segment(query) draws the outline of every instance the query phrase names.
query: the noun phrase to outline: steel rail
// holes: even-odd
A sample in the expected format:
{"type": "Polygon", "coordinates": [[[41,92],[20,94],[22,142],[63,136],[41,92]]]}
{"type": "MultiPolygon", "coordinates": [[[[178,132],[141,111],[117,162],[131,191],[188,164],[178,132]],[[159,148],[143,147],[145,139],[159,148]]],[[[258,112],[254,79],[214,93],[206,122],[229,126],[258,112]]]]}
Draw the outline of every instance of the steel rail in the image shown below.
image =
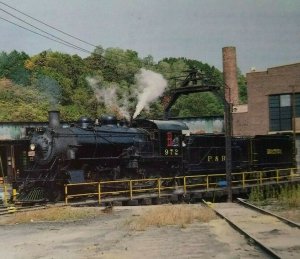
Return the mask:
{"type": "Polygon", "coordinates": [[[208,203],[204,200],[202,200],[204,204],[210,208],[220,217],[226,220],[229,224],[230,225],[240,233],[251,240],[260,248],[266,253],[273,258],[278,258],[278,259],[282,258],[281,256],[277,254],[274,250],[267,246],[266,246],[260,241],[250,234],[245,231],[228,218],[216,210],[208,203]]]}
{"type": "Polygon", "coordinates": [[[237,198],[238,202],[247,207],[249,207],[258,211],[264,214],[269,215],[275,217],[285,223],[293,227],[295,227],[300,228],[300,224],[296,222],[290,220],[286,218],[280,216],[271,212],[256,206],[247,202],[243,199],[239,198],[237,198]]]}
{"type": "MultiPolygon", "coordinates": [[[[25,212],[40,210],[47,209],[47,208],[51,208],[52,206],[51,207],[44,205],[39,205],[23,207],[15,206],[13,206],[13,205],[9,207],[3,206],[0,207],[0,216],[11,215],[16,213],[25,212]]],[[[54,205],[54,207],[62,206],[66,206],[64,205],[54,205]]]]}

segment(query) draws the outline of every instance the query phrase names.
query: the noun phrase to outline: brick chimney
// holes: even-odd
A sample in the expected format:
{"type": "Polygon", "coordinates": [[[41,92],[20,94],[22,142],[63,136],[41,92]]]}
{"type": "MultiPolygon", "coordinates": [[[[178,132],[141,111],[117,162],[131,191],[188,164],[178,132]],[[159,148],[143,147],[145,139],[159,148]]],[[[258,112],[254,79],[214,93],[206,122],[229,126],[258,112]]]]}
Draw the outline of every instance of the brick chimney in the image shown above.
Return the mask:
{"type": "Polygon", "coordinates": [[[225,97],[228,102],[234,105],[240,104],[239,103],[239,99],[238,88],[237,77],[236,52],[236,48],[234,47],[224,47],[223,49],[222,47],[223,59],[223,76],[225,84],[225,97]]]}

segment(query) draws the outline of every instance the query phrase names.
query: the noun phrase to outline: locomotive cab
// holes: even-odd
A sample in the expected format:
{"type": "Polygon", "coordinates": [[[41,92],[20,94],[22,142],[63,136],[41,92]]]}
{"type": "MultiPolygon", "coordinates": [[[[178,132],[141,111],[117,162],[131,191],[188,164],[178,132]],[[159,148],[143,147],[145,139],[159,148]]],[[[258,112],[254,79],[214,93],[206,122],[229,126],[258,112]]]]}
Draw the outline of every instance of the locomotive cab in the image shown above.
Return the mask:
{"type": "Polygon", "coordinates": [[[144,128],[150,133],[151,139],[154,145],[154,153],[156,156],[167,157],[182,157],[183,152],[182,151],[182,145],[183,139],[182,130],[188,130],[188,127],[184,123],[176,121],[172,121],[148,120],[139,119],[135,121],[136,127],[144,128]]]}

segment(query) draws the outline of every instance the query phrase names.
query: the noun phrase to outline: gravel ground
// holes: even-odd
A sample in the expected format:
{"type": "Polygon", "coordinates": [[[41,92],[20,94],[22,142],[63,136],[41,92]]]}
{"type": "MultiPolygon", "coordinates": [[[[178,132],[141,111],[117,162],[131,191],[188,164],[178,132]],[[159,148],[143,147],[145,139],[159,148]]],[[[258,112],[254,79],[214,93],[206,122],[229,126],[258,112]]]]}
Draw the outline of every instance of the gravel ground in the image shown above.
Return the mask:
{"type": "Polygon", "coordinates": [[[2,241],[0,244],[1,254],[1,258],[12,258],[16,259],[37,258],[104,258],[108,259],[117,258],[163,258],[163,259],[174,258],[266,258],[263,254],[245,240],[245,238],[236,232],[222,219],[215,219],[207,223],[195,222],[184,227],[176,226],[151,227],[144,231],[134,231],[129,229],[126,223],[136,217],[148,207],[143,207],[115,207],[112,213],[108,214],[104,214],[97,218],[64,222],[33,222],[24,224],[10,225],[5,225],[6,218],[0,218],[1,229],[0,236],[2,241]]]}

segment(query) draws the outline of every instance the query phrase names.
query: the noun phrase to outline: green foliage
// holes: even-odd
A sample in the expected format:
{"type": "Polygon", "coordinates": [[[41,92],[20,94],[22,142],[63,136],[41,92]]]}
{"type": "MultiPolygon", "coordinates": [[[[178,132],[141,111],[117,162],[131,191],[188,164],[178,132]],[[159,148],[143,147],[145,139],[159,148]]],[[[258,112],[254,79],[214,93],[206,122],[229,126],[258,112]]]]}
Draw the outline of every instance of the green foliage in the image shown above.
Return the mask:
{"type": "MultiPolygon", "coordinates": [[[[44,51],[30,58],[26,53],[14,51],[10,53],[0,52],[0,104],[0,120],[5,121],[31,120],[44,122],[47,118],[47,109],[60,108],[63,120],[75,120],[84,115],[95,118],[104,113],[113,112],[118,113],[114,109],[98,102],[95,90],[99,90],[115,88],[119,105],[126,105],[130,112],[133,113],[137,101],[135,91],[136,75],[142,67],[162,74],[168,82],[168,91],[174,87],[172,78],[185,75],[185,71],[194,68],[201,70],[207,79],[204,83],[222,86],[222,73],[217,69],[199,61],[182,58],[166,58],[156,63],[151,55],[140,59],[137,52],[132,50],[123,50],[119,48],[104,48],[98,45],[91,55],[83,59],[77,55],[72,55],[50,51],[44,51]],[[97,86],[93,87],[86,78],[94,78],[97,82],[97,86]]],[[[172,116],[207,116],[224,114],[222,102],[211,93],[202,93],[183,96],[178,99],[171,111],[172,116]]],[[[149,109],[142,112],[141,116],[151,118],[162,118],[163,114],[162,100],[158,100],[150,105],[149,109]]],[[[244,103],[246,99],[245,77],[239,73],[239,83],[241,97],[244,103]]]]}
{"type": "Polygon", "coordinates": [[[49,104],[46,98],[39,94],[38,88],[30,87],[24,87],[12,85],[10,81],[6,80],[5,81],[1,80],[0,83],[0,121],[47,121],[47,111],[49,108],[49,104]]]}
{"type": "Polygon", "coordinates": [[[4,52],[0,52],[0,78],[4,78],[11,79],[14,83],[19,84],[26,85],[29,83],[30,73],[24,66],[25,61],[29,58],[29,56],[23,52],[20,53],[14,50],[8,54],[4,52]]]}
{"type": "Polygon", "coordinates": [[[222,104],[217,97],[212,94],[213,93],[206,92],[204,93],[199,93],[191,94],[188,96],[182,96],[179,98],[174,106],[171,111],[172,112],[172,116],[176,115],[180,117],[189,116],[215,116],[219,115],[223,113],[223,109],[222,104]]]}
{"type": "Polygon", "coordinates": [[[82,108],[82,106],[78,106],[74,104],[75,105],[71,105],[63,106],[60,108],[61,116],[62,120],[69,121],[75,120],[73,119],[75,118],[77,119],[83,116],[90,116],[90,114],[87,114],[85,109],[82,108]]]}
{"type": "Polygon", "coordinates": [[[135,83],[134,82],[134,75],[138,72],[141,67],[142,63],[138,57],[138,53],[134,51],[130,50],[125,51],[121,49],[117,48],[109,48],[104,51],[105,66],[103,70],[104,81],[115,82],[119,83],[123,80],[131,84],[135,83]]]}
{"type": "Polygon", "coordinates": [[[280,192],[278,196],[279,201],[282,207],[293,208],[299,208],[300,204],[300,187],[299,185],[295,185],[291,186],[285,185],[287,186],[281,187],[280,192]]]}
{"type": "MultiPolygon", "coordinates": [[[[165,78],[170,80],[176,77],[181,76],[182,76],[183,72],[189,69],[189,67],[185,60],[181,58],[167,58],[169,59],[164,59],[160,62],[158,64],[158,69],[157,69],[165,78]]],[[[171,87],[172,89],[172,84],[171,87]]]]}
{"type": "Polygon", "coordinates": [[[267,186],[264,188],[260,186],[253,187],[249,196],[249,201],[255,204],[260,205],[266,205],[271,203],[273,204],[275,203],[278,207],[283,208],[296,208],[300,206],[300,189],[299,185],[285,185],[278,188],[277,186],[273,187],[274,186],[267,186]]]}
{"type": "Polygon", "coordinates": [[[100,46],[99,46],[97,47],[96,47],[92,54],[83,60],[84,63],[86,67],[90,74],[92,74],[95,76],[97,76],[102,75],[102,71],[105,67],[105,59],[103,55],[105,50],[100,46]]]}
{"type": "Polygon", "coordinates": [[[251,192],[249,197],[249,201],[255,204],[262,204],[265,200],[263,189],[259,186],[254,186],[256,187],[252,187],[251,192]]]}
{"type": "Polygon", "coordinates": [[[247,103],[247,94],[246,79],[244,75],[243,76],[240,70],[238,70],[238,81],[239,91],[239,95],[240,103],[243,104],[247,103]]]}
{"type": "Polygon", "coordinates": [[[61,97],[57,101],[63,105],[68,105],[72,104],[72,95],[74,90],[78,87],[83,87],[87,88],[88,86],[85,80],[83,80],[89,71],[84,62],[79,56],[75,55],[71,56],[67,54],[62,54],[62,53],[47,51],[49,52],[43,52],[37,55],[32,57],[26,64],[28,68],[32,70],[34,76],[32,78],[31,83],[41,88],[50,97],[48,98],[54,99],[54,96],[50,96],[52,92],[55,96],[58,92],[61,97]]]}

